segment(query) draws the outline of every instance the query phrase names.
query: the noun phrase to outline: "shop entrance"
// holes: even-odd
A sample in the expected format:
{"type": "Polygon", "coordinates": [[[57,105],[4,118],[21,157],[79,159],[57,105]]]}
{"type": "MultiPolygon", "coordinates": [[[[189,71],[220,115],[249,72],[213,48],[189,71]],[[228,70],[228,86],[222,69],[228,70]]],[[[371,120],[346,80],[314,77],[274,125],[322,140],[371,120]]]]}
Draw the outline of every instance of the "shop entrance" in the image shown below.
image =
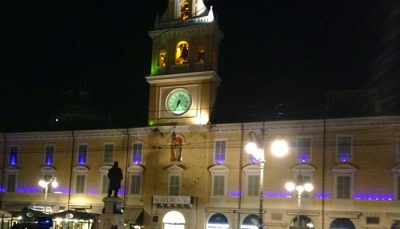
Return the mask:
{"type": "Polygon", "coordinates": [[[163,218],[163,222],[162,220],[163,225],[163,229],[184,229],[185,227],[185,219],[183,215],[180,212],[176,211],[169,211],[163,218]]]}

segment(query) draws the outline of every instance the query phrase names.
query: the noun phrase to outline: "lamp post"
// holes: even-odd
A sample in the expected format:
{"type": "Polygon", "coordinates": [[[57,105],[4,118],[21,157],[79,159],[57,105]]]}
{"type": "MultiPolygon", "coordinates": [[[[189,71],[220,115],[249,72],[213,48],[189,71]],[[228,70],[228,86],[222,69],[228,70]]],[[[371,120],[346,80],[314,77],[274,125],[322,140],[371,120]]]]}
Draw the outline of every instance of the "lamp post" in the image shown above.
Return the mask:
{"type": "MultiPolygon", "coordinates": [[[[264,150],[264,139],[265,131],[263,127],[261,136],[257,136],[253,131],[249,133],[250,140],[247,144],[245,148],[246,152],[254,156],[256,160],[260,162],[260,170],[259,191],[259,204],[258,227],[261,229],[263,228],[263,180],[265,159],[264,150]]],[[[282,157],[287,154],[288,150],[287,143],[283,140],[274,140],[271,145],[271,151],[274,155],[278,157],[282,157]]]]}
{"type": "Polygon", "coordinates": [[[53,177],[47,181],[43,180],[40,180],[39,182],[39,186],[43,187],[45,190],[45,203],[47,199],[48,188],[49,184],[52,184],[52,187],[55,188],[58,186],[58,181],[57,183],[56,177],[53,177]]]}
{"type": "Polygon", "coordinates": [[[295,190],[297,191],[298,205],[297,223],[297,227],[300,227],[300,214],[301,198],[304,191],[309,192],[311,192],[313,189],[314,188],[312,184],[308,181],[306,181],[302,175],[299,175],[296,180],[296,183],[292,181],[288,182],[287,182],[285,186],[288,191],[292,191],[295,190]]]}

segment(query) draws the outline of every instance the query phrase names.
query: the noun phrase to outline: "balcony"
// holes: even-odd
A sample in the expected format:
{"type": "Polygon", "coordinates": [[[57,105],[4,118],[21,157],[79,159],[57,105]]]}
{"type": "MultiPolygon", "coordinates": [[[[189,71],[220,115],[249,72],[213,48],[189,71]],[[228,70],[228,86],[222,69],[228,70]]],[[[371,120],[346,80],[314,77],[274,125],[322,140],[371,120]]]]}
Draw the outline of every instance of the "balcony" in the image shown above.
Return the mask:
{"type": "Polygon", "coordinates": [[[157,23],[155,25],[155,29],[159,30],[160,29],[174,28],[179,27],[183,27],[191,25],[208,23],[212,22],[214,18],[213,17],[211,18],[207,16],[202,16],[204,17],[189,18],[191,19],[183,20],[179,20],[171,22],[157,23]]]}
{"type": "Polygon", "coordinates": [[[185,64],[176,65],[172,65],[171,68],[171,73],[173,74],[184,73],[189,72],[190,68],[190,64],[188,63],[183,63],[185,64]]]}

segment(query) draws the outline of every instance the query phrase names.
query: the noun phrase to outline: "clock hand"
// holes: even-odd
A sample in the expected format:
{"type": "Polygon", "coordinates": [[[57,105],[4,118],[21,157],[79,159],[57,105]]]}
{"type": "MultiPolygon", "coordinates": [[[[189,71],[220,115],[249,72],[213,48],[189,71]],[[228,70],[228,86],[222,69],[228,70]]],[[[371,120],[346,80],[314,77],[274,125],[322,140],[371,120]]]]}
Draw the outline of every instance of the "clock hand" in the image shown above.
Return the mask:
{"type": "Polygon", "coordinates": [[[177,104],[174,110],[175,112],[178,107],[180,103],[180,100],[178,100],[177,104]]]}

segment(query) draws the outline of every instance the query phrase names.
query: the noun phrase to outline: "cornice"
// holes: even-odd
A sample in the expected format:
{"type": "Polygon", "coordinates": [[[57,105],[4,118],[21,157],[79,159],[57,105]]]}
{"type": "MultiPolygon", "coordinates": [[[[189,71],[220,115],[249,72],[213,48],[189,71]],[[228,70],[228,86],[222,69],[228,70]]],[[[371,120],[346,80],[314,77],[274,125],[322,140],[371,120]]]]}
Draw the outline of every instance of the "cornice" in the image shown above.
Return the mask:
{"type": "Polygon", "coordinates": [[[182,82],[186,82],[204,80],[212,80],[218,82],[222,81],[221,80],[215,71],[203,71],[201,72],[194,72],[188,73],[174,74],[162,75],[152,76],[148,76],[146,77],[146,81],[150,84],[171,83],[182,82]]]}

